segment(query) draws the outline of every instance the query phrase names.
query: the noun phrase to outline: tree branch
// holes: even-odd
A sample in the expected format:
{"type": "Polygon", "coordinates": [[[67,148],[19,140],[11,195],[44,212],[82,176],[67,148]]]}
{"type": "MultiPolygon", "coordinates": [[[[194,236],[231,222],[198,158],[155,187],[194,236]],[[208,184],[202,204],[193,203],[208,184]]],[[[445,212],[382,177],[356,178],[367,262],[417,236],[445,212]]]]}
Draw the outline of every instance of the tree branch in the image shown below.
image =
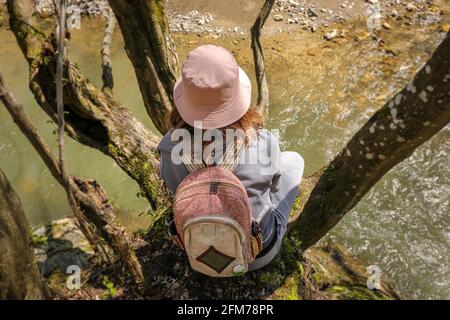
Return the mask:
{"type": "Polygon", "coordinates": [[[264,61],[263,49],[260,40],[261,31],[268,17],[275,2],[275,0],[266,0],[254,24],[251,29],[251,48],[252,48],[255,66],[256,80],[258,88],[257,107],[258,112],[266,118],[268,114],[269,102],[269,91],[266,77],[264,61]]]}
{"type": "Polygon", "coordinates": [[[56,72],[56,95],[58,126],[58,146],[59,160],[60,172],[64,186],[69,196],[71,194],[69,177],[67,173],[67,169],[65,164],[64,149],[64,129],[65,125],[64,114],[63,87],[63,73],[65,50],[65,31],[66,9],[66,0],[60,0],[58,15],[59,16],[58,35],[57,69],[56,72]]]}
{"type": "Polygon", "coordinates": [[[134,69],[147,112],[158,130],[164,134],[167,130],[166,119],[169,112],[174,106],[172,93],[176,80],[176,76],[179,72],[178,59],[174,42],[171,37],[168,21],[165,12],[165,0],[137,0],[133,1],[121,0],[108,0],[120,26],[125,42],[125,48],[134,69]]]}
{"type": "Polygon", "coordinates": [[[103,86],[102,90],[111,94],[113,89],[114,85],[112,70],[112,63],[110,55],[112,38],[113,34],[116,24],[116,20],[114,14],[110,8],[106,8],[106,25],[103,39],[101,52],[102,56],[102,74],[103,86]]]}
{"type": "Polygon", "coordinates": [[[77,190],[71,186],[72,181],[67,172],[67,168],[65,162],[65,155],[64,132],[65,122],[64,117],[63,74],[65,51],[65,35],[66,13],[66,0],[59,0],[59,6],[56,5],[56,1],[54,1],[55,8],[58,8],[57,13],[59,18],[59,22],[57,28],[57,50],[56,77],[56,97],[58,126],[57,131],[59,165],[59,169],[63,187],[66,191],[69,204],[74,214],[83,233],[99,254],[107,261],[108,257],[106,251],[101,244],[94,230],[84,216],[79,207],[75,195],[77,190]]]}
{"type": "Polygon", "coordinates": [[[87,222],[88,221],[94,224],[101,237],[105,239],[110,246],[121,259],[126,267],[130,270],[134,280],[138,284],[143,283],[143,273],[139,262],[132,248],[131,240],[125,229],[117,223],[113,208],[108,201],[105,191],[93,180],[84,181],[76,177],[72,177],[68,175],[64,178],[61,173],[62,167],[54,157],[47,145],[41,137],[31,121],[24,111],[23,106],[19,104],[13,94],[6,87],[2,76],[0,73],[0,99],[21,131],[30,142],[41,157],[55,179],[66,189],[70,205],[76,217],[81,229],[94,248],[98,246],[99,240],[94,231],[87,222]],[[81,207],[78,207],[78,202],[81,207]]]}
{"type": "MultiPolygon", "coordinates": [[[[112,157],[125,172],[139,184],[143,194],[148,200],[153,209],[156,218],[169,207],[170,203],[164,186],[159,176],[159,157],[156,148],[159,139],[138,120],[134,116],[130,111],[122,106],[109,95],[102,92],[83,77],[76,66],[66,59],[64,65],[64,82],[64,103],[66,130],[71,137],[84,144],[95,148],[112,157]]],[[[32,0],[8,0],[8,7],[10,18],[10,26],[15,35],[24,55],[29,63],[30,87],[38,103],[54,121],[57,121],[55,96],[56,50],[57,44],[53,31],[55,27],[54,19],[41,20],[33,14],[32,0]]]]}

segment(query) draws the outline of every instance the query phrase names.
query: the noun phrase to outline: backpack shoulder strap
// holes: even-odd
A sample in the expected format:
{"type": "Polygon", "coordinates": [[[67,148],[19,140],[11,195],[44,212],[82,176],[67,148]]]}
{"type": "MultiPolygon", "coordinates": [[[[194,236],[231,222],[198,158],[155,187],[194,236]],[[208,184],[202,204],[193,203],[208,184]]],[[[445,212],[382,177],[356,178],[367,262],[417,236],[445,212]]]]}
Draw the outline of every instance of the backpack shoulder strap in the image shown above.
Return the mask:
{"type": "MultiPolygon", "coordinates": [[[[230,171],[233,171],[239,162],[240,157],[246,146],[243,138],[235,140],[235,142],[230,144],[226,149],[222,156],[215,166],[223,168],[230,171]]],[[[192,155],[183,153],[181,157],[182,162],[186,167],[190,174],[196,171],[208,167],[203,163],[199,164],[194,162],[192,158],[192,155]]],[[[212,155],[208,156],[212,158],[212,155]]]]}
{"type": "Polygon", "coordinates": [[[193,162],[192,155],[183,153],[183,154],[181,157],[181,159],[183,163],[186,167],[189,173],[191,174],[196,171],[206,167],[205,164],[201,163],[202,164],[196,164],[194,160],[193,162]]]}
{"type": "Polygon", "coordinates": [[[239,162],[241,155],[245,149],[246,148],[245,141],[242,137],[241,139],[237,139],[235,142],[230,144],[226,149],[222,157],[218,162],[218,166],[230,171],[233,171],[239,162]]]}

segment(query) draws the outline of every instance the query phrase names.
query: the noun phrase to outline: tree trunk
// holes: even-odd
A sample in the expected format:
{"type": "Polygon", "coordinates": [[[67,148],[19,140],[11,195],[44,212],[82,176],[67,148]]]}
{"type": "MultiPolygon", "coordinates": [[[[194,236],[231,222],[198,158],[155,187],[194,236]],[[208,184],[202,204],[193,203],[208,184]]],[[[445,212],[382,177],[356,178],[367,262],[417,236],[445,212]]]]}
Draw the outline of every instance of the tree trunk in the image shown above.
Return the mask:
{"type": "Polygon", "coordinates": [[[19,198],[8,181],[4,173],[0,169],[0,299],[14,299],[18,300],[29,299],[45,299],[49,297],[49,293],[42,281],[41,276],[34,261],[34,257],[30,237],[30,228],[19,198]]]}
{"type": "Polygon", "coordinates": [[[342,151],[330,164],[320,178],[306,204],[298,222],[297,228],[303,248],[307,248],[314,244],[336,225],[345,214],[354,207],[371,188],[386,173],[397,164],[410,156],[414,150],[444,127],[450,120],[450,38],[449,33],[426,64],[417,74],[407,87],[397,94],[378,111],[371,118],[353,137],[342,151]]]}
{"type": "Polygon", "coordinates": [[[170,33],[169,24],[165,12],[165,0],[108,0],[109,3],[115,14],[121,29],[125,42],[125,48],[129,58],[133,65],[146,109],[157,129],[162,133],[167,132],[166,119],[167,115],[173,106],[173,99],[172,92],[179,70],[177,53],[170,33]]]}

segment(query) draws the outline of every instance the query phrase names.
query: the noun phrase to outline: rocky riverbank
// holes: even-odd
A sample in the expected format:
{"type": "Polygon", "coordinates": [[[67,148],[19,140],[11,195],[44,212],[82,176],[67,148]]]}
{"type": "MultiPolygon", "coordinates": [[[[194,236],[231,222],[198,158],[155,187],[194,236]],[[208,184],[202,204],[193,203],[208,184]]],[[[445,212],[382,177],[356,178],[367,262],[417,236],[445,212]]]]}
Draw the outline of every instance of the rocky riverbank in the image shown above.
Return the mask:
{"type": "Polygon", "coordinates": [[[94,252],[85,237],[75,224],[73,218],[64,218],[59,220],[53,221],[44,226],[37,228],[33,233],[32,240],[37,264],[40,271],[45,277],[49,277],[56,272],[65,273],[68,267],[72,265],[76,265],[86,269],[89,265],[89,259],[93,256],[94,252]]]}
{"type": "MultiPolygon", "coordinates": [[[[264,28],[266,33],[270,34],[300,30],[315,32],[331,26],[345,25],[348,21],[358,17],[365,19],[369,29],[374,30],[394,28],[386,19],[392,19],[399,23],[406,25],[426,25],[439,23],[443,11],[439,9],[445,0],[298,0],[277,0],[264,28]]],[[[172,32],[179,33],[209,35],[214,38],[223,37],[247,37],[251,26],[264,0],[249,0],[244,4],[239,0],[228,0],[225,7],[222,3],[214,1],[198,0],[187,1],[181,0],[167,0],[167,12],[172,32]]],[[[109,7],[107,0],[70,0],[69,5],[77,8],[76,12],[86,16],[100,16],[105,15],[109,7]]],[[[37,13],[44,17],[54,14],[55,10],[53,0],[35,0],[37,13]]],[[[328,40],[346,35],[340,33],[336,28],[325,33],[324,38],[328,40]]],[[[5,23],[5,18],[0,15],[0,26],[5,23]]],[[[7,0],[0,0],[0,5],[4,4],[7,0]]]]}
{"type": "MultiPolygon", "coordinates": [[[[356,17],[365,19],[369,30],[392,29],[394,27],[385,20],[392,19],[406,25],[426,25],[438,23],[443,12],[438,8],[441,1],[405,0],[388,0],[384,1],[374,0],[344,0],[340,1],[314,0],[309,1],[303,0],[277,0],[264,28],[267,34],[272,34],[302,30],[313,32],[332,26],[343,26],[356,17]]],[[[228,5],[239,9],[240,13],[230,10],[221,13],[222,7],[206,6],[202,0],[196,0],[189,8],[201,8],[206,7],[210,11],[201,11],[197,9],[187,12],[182,12],[188,8],[186,4],[182,6],[175,1],[170,1],[168,6],[171,28],[174,32],[189,33],[196,33],[200,36],[206,34],[216,37],[229,36],[247,37],[252,23],[260,8],[263,1],[249,1],[244,5],[235,0],[230,0],[228,5]],[[240,20],[245,16],[247,20],[240,20]]],[[[330,40],[337,36],[343,36],[338,31],[324,34],[324,38],[330,40]]]]}

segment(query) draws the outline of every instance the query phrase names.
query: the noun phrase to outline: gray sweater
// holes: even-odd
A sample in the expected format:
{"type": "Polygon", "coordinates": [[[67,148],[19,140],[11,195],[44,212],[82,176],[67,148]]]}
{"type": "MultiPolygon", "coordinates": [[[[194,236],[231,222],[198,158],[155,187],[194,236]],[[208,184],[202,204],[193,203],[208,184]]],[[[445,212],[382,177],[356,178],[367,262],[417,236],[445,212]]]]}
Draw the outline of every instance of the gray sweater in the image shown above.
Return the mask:
{"type": "MultiPolygon", "coordinates": [[[[280,167],[280,151],[278,139],[266,129],[262,129],[258,131],[258,138],[253,140],[242,154],[239,163],[232,172],[240,179],[246,190],[252,210],[253,218],[259,221],[263,234],[264,246],[268,245],[274,234],[276,221],[272,209],[271,193],[278,191],[281,182],[280,167]]],[[[161,157],[160,167],[161,175],[168,187],[171,193],[175,194],[177,187],[189,173],[184,164],[176,164],[172,161],[171,152],[178,142],[171,142],[171,135],[172,131],[169,131],[162,139],[158,147],[161,157]]]]}

